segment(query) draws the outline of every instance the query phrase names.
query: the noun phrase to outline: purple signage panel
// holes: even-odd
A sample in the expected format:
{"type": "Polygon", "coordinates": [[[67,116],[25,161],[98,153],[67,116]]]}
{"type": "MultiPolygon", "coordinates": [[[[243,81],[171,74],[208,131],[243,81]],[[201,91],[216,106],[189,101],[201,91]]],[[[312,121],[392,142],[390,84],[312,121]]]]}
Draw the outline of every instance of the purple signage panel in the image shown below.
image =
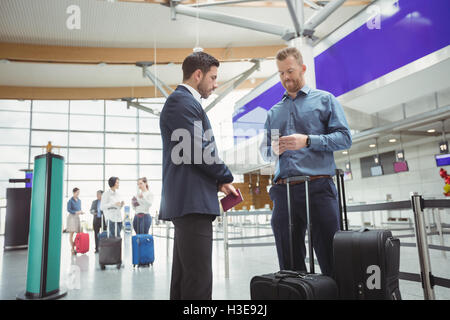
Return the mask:
{"type": "Polygon", "coordinates": [[[427,55],[445,47],[450,44],[450,0],[398,0],[392,8],[381,4],[389,2],[382,1],[374,2],[375,7],[378,3],[380,8],[379,25],[364,24],[320,54],[315,59],[316,84],[317,88],[331,92],[337,97],[427,55]]]}

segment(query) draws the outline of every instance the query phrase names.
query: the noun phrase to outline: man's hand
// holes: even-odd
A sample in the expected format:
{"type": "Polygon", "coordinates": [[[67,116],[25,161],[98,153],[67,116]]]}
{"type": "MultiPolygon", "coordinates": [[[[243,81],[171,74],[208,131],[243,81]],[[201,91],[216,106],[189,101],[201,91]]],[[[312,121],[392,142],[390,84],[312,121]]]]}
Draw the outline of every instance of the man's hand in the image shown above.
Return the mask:
{"type": "Polygon", "coordinates": [[[226,183],[228,184],[223,184],[219,186],[219,190],[227,195],[229,195],[231,193],[235,195],[235,196],[239,196],[239,195],[234,187],[231,183],[226,183]]]}
{"type": "Polygon", "coordinates": [[[302,134],[291,134],[293,135],[285,136],[281,137],[279,141],[280,145],[280,147],[284,147],[287,150],[298,150],[303,148],[306,147],[307,137],[309,136],[302,134]]]}
{"type": "Polygon", "coordinates": [[[280,144],[279,140],[275,140],[271,142],[272,150],[276,155],[280,155],[286,151],[287,149],[285,145],[284,144],[280,144]]]}

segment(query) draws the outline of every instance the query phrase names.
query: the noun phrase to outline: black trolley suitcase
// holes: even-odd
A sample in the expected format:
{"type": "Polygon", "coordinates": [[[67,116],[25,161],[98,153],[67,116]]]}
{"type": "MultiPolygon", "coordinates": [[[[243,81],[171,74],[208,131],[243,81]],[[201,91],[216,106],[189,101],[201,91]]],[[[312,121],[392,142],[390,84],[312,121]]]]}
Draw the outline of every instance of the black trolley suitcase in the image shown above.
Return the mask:
{"type": "Polygon", "coordinates": [[[348,225],[343,174],[343,170],[337,169],[336,174],[339,198],[340,218],[341,229],[346,231],[339,231],[335,234],[333,242],[333,247],[335,278],[339,289],[339,295],[340,299],[365,300],[397,300],[401,299],[399,288],[400,240],[393,237],[391,231],[387,230],[371,230],[363,228],[357,231],[348,231],[348,225]]]}
{"type": "Polygon", "coordinates": [[[305,185],[306,201],[307,223],[308,234],[310,273],[288,270],[282,270],[276,273],[262,275],[253,277],[250,284],[251,300],[334,300],[338,298],[338,290],[335,281],[330,277],[314,273],[314,259],[312,243],[311,222],[309,208],[309,192],[308,187],[309,177],[305,176],[299,176],[295,177],[287,178],[287,198],[289,222],[291,265],[293,262],[293,248],[292,231],[293,227],[291,209],[289,186],[290,182],[299,181],[304,181],[305,185]]]}
{"type": "MultiPolygon", "coordinates": [[[[118,237],[109,237],[109,222],[108,220],[107,237],[105,238],[99,238],[99,263],[101,270],[104,270],[106,265],[116,265],[117,269],[120,269],[122,264],[122,238],[118,237]]],[[[117,236],[117,224],[116,222],[115,232],[117,236]]]]}

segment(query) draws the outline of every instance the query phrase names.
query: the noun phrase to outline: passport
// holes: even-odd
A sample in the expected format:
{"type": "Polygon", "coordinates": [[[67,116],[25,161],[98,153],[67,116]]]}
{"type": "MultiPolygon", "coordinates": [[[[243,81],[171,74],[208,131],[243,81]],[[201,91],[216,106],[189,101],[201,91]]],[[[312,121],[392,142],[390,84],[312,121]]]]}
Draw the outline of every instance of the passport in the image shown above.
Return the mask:
{"type": "Polygon", "coordinates": [[[240,196],[235,196],[235,195],[231,193],[222,199],[220,200],[224,211],[227,211],[233,207],[240,203],[244,200],[239,189],[236,189],[236,190],[239,195],[240,196]]]}

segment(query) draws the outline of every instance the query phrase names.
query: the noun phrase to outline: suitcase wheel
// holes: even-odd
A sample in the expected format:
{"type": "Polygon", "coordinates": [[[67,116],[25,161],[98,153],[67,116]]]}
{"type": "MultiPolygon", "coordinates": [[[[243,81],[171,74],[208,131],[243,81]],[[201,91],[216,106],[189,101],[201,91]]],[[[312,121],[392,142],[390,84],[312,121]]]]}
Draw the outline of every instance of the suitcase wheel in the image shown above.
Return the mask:
{"type": "Polygon", "coordinates": [[[117,269],[121,269],[121,264],[117,264],[117,269]]]}
{"type": "Polygon", "coordinates": [[[106,269],[105,265],[100,265],[101,270],[105,270],[106,269]]]}

